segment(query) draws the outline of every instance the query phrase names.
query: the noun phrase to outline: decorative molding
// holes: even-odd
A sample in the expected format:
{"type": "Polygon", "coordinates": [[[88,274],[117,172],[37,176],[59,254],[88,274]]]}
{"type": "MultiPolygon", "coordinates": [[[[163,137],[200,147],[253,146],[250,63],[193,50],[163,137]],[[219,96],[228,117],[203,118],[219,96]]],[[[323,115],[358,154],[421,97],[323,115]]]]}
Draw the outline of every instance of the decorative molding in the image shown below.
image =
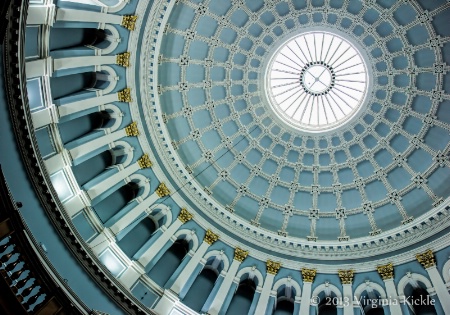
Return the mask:
{"type": "Polygon", "coordinates": [[[312,283],[313,282],[316,275],[316,269],[314,269],[302,268],[301,270],[303,281],[304,282],[308,282],[312,283]]]}
{"type": "Polygon", "coordinates": [[[281,267],[281,262],[276,262],[269,259],[266,263],[267,273],[271,274],[276,275],[281,267]]]}
{"type": "Polygon", "coordinates": [[[426,252],[420,253],[416,255],[416,258],[422,265],[425,269],[435,266],[436,266],[436,264],[433,252],[431,250],[427,250],[426,252]]]}
{"type": "Polygon", "coordinates": [[[164,182],[161,182],[155,192],[160,198],[171,195],[170,194],[170,190],[169,190],[164,182]]]}
{"type": "Polygon", "coordinates": [[[131,89],[129,88],[125,88],[125,89],[119,92],[118,93],[118,100],[121,102],[128,102],[128,103],[132,102],[131,93],[131,89]]]}
{"type": "Polygon", "coordinates": [[[209,228],[206,232],[206,233],[203,240],[210,245],[211,245],[219,239],[219,236],[211,231],[209,228]]]}
{"type": "Polygon", "coordinates": [[[130,58],[131,54],[130,52],[126,52],[124,53],[118,54],[116,57],[116,64],[121,66],[124,67],[129,67],[130,65],[130,58]]]}
{"type": "Polygon", "coordinates": [[[125,126],[125,131],[127,136],[137,136],[139,135],[139,131],[137,127],[137,122],[132,122],[131,124],[126,127],[125,126]]]}
{"type": "Polygon", "coordinates": [[[354,270],[338,270],[338,274],[342,284],[352,284],[354,275],[354,270]]]}
{"type": "Polygon", "coordinates": [[[134,15],[127,15],[123,17],[121,25],[122,26],[130,31],[136,30],[135,29],[135,25],[138,17],[134,15]]]}
{"type": "Polygon", "coordinates": [[[244,250],[239,247],[236,247],[234,253],[234,260],[236,260],[242,263],[245,259],[248,256],[249,252],[248,250],[244,250]]]}
{"type": "Polygon", "coordinates": [[[152,167],[152,163],[150,159],[148,154],[146,153],[137,161],[139,166],[141,169],[148,168],[152,167]]]}
{"type": "Polygon", "coordinates": [[[177,218],[183,223],[183,224],[187,222],[193,218],[193,214],[190,213],[187,209],[183,208],[182,208],[177,218]]]}
{"type": "Polygon", "coordinates": [[[379,273],[383,280],[386,280],[393,279],[394,275],[394,268],[392,263],[387,263],[389,264],[377,266],[377,272],[379,273]]]}

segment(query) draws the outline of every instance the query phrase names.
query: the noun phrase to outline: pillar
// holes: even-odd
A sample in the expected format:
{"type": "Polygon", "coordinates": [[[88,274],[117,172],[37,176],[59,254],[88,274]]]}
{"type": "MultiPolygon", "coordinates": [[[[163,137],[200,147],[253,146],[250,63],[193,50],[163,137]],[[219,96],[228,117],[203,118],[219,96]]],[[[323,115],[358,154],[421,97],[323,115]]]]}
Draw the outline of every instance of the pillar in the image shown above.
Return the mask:
{"type": "Polygon", "coordinates": [[[432,250],[427,251],[416,255],[417,260],[419,261],[426,270],[430,278],[445,314],[450,314],[450,295],[444,282],[436,267],[436,263],[432,250]]]}
{"type": "Polygon", "coordinates": [[[213,315],[218,315],[225,300],[228,294],[234,279],[235,278],[240,265],[245,259],[248,255],[248,251],[242,249],[237,247],[234,253],[234,258],[220,286],[208,311],[208,314],[213,315]]]}
{"type": "Polygon", "coordinates": [[[352,315],[354,314],[353,307],[353,302],[352,283],[354,274],[354,270],[338,270],[338,274],[342,284],[343,288],[343,299],[342,297],[343,311],[344,315],[352,315]]]}
{"type": "Polygon", "coordinates": [[[58,109],[59,117],[63,117],[72,114],[86,110],[102,105],[118,101],[121,102],[132,102],[131,95],[131,88],[127,88],[119,92],[106,95],[82,100],[62,105],[57,108],[58,109]]]}
{"type": "Polygon", "coordinates": [[[303,281],[303,287],[301,299],[300,310],[299,314],[303,315],[304,314],[310,314],[311,297],[312,289],[312,284],[316,275],[316,271],[317,270],[313,269],[302,268],[301,270],[303,281]]]}
{"type": "Polygon", "coordinates": [[[49,4],[45,5],[30,5],[28,9],[27,24],[28,25],[44,25],[53,26],[55,19],[56,8],[54,4],[49,4]]]}
{"type": "Polygon", "coordinates": [[[118,172],[106,178],[102,181],[96,184],[86,191],[91,200],[92,200],[98,197],[109,189],[133,174],[140,169],[151,167],[152,164],[147,154],[144,154],[139,160],[125,168],[122,169],[118,172]]]}
{"type": "Polygon", "coordinates": [[[89,11],[72,9],[64,8],[58,8],[56,15],[56,21],[69,21],[99,23],[104,25],[105,23],[120,25],[127,29],[131,31],[135,29],[135,24],[137,20],[137,16],[124,16],[116,15],[100,12],[89,11]]]}
{"type": "Polygon", "coordinates": [[[196,251],[195,253],[189,261],[173,284],[170,289],[174,292],[179,295],[180,292],[186,284],[189,279],[193,275],[196,268],[205,254],[209,247],[211,245],[218,240],[219,236],[208,229],[206,233],[202,243],[196,251]]]}
{"type": "Polygon", "coordinates": [[[139,131],[137,127],[137,123],[133,121],[130,125],[121,130],[116,131],[112,133],[104,135],[91,141],[82,144],[76,147],[68,150],[73,160],[75,160],[92,152],[109,144],[111,149],[113,142],[125,137],[126,136],[130,137],[139,135],[139,131]]]}
{"type": "Polygon", "coordinates": [[[27,79],[43,76],[45,75],[52,76],[54,70],[53,65],[53,61],[52,57],[48,57],[46,58],[28,61],[26,63],[26,75],[27,79]]]}
{"type": "Polygon", "coordinates": [[[145,268],[149,263],[156,253],[160,252],[164,246],[178,230],[181,226],[183,224],[187,222],[192,219],[193,215],[183,208],[177,218],[150,247],[146,250],[138,260],[139,263],[145,268]]]}
{"type": "Polygon", "coordinates": [[[390,313],[393,314],[402,314],[400,303],[401,302],[398,296],[393,279],[394,277],[394,269],[392,263],[387,263],[389,264],[378,266],[377,269],[378,272],[384,281],[389,305],[390,313]]]}
{"type": "Polygon", "coordinates": [[[116,235],[132,223],[146,211],[149,207],[155,203],[158,199],[168,195],[169,194],[161,194],[161,187],[166,185],[162,182],[158,187],[154,193],[138,204],[138,205],[128,212],[110,227],[110,230],[116,235]]]}
{"type": "Polygon", "coordinates": [[[267,271],[263,286],[261,292],[257,305],[256,304],[255,314],[265,314],[266,312],[272,288],[275,275],[277,274],[281,266],[281,262],[275,262],[269,259],[266,263],[266,271],[267,271]]]}

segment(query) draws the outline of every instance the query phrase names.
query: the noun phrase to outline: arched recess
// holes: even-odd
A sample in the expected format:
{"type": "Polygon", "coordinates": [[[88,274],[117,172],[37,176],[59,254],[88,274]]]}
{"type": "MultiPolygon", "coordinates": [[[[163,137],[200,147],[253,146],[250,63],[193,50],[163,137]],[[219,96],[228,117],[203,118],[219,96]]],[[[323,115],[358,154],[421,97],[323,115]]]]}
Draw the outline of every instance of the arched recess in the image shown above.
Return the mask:
{"type": "Polygon", "coordinates": [[[301,297],[301,290],[299,284],[294,280],[290,277],[278,280],[274,285],[272,290],[276,292],[275,302],[272,314],[277,315],[290,315],[294,314],[295,301],[300,301],[301,297]]]}
{"type": "Polygon", "coordinates": [[[147,274],[155,283],[161,287],[165,287],[164,286],[173,274],[187,254],[190,249],[190,241],[188,238],[181,236],[170,246],[147,274]]]}
{"type": "Polygon", "coordinates": [[[413,273],[408,273],[398,282],[398,290],[399,296],[404,296],[410,315],[437,315],[434,305],[430,302],[432,298],[431,295],[435,295],[435,291],[430,281],[424,276],[419,274],[413,273]],[[428,302],[422,302],[424,301],[430,301],[428,302]]]}
{"type": "Polygon", "coordinates": [[[261,272],[255,267],[246,267],[239,271],[236,277],[239,281],[239,282],[234,293],[226,312],[227,315],[240,314],[248,314],[253,303],[257,287],[263,285],[263,278],[261,272]]]}
{"type": "Polygon", "coordinates": [[[382,286],[367,280],[366,282],[361,284],[355,289],[354,294],[355,298],[360,304],[361,309],[364,311],[364,314],[375,315],[384,315],[385,313],[383,306],[383,299],[386,299],[386,294],[382,286]]]}
{"type": "Polygon", "coordinates": [[[49,77],[52,100],[55,101],[68,96],[74,95],[88,89],[91,89],[95,87],[97,83],[97,76],[96,72],[88,72],[76,73],[57,77],[55,76],[49,77]]]}
{"type": "Polygon", "coordinates": [[[132,181],[124,185],[109,195],[109,196],[93,206],[95,212],[99,218],[102,223],[104,224],[116,214],[131,201],[135,199],[138,194],[140,188],[138,183],[132,181]]]}
{"type": "Polygon", "coordinates": [[[320,285],[313,290],[312,296],[318,296],[320,303],[316,305],[317,315],[337,315],[338,311],[337,312],[338,307],[341,308],[340,302],[342,298],[342,294],[337,287],[327,282],[320,285]]]}
{"type": "Polygon", "coordinates": [[[146,216],[136,223],[132,229],[122,238],[117,242],[118,247],[132,260],[133,257],[151,237],[153,233],[157,230],[158,226],[157,224],[151,216],[146,216]]]}
{"type": "Polygon", "coordinates": [[[99,129],[105,126],[110,121],[111,117],[109,111],[100,111],[92,113],[64,122],[58,124],[58,127],[61,140],[63,144],[67,144],[84,136],[90,133],[96,129],[99,129]]]}
{"type": "Polygon", "coordinates": [[[53,27],[50,32],[49,41],[50,42],[49,46],[50,52],[65,49],[71,49],[79,47],[88,46],[95,46],[101,43],[106,40],[108,34],[105,30],[93,28],[57,28],[53,27]]]}
{"type": "Polygon", "coordinates": [[[228,260],[223,252],[213,251],[204,256],[202,260],[203,268],[195,278],[187,293],[182,300],[184,304],[188,306],[195,311],[201,312],[203,307],[214,287],[220,273],[228,268],[228,260]]]}

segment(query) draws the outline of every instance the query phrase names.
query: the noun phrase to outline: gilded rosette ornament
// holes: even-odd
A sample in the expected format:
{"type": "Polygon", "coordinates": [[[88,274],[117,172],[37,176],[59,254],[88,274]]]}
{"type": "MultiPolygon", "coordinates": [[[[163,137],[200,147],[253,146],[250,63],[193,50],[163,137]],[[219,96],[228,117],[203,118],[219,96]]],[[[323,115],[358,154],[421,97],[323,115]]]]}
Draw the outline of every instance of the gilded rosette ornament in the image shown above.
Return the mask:
{"type": "Polygon", "coordinates": [[[393,264],[391,263],[387,263],[389,264],[378,266],[377,265],[377,270],[383,280],[393,279],[394,275],[394,271],[393,264]]]}
{"type": "Polygon", "coordinates": [[[193,218],[193,215],[188,211],[184,208],[182,208],[179,213],[178,218],[182,223],[186,223],[187,222],[193,218]]]}
{"type": "Polygon", "coordinates": [[[124,67],[129,67],[130,65],[130,58],[131,54],[130,52],[126,52],[124,53],[118,54],[116,57],[116,64],[121,66],[124,67]]]}
{"type": "Polygon", "coordinates": [[[211,245],[219,239],[219,236],[211,231],[209,228],[206,232],[204,239],[204,242],[209,243],[207,244],[211,245]]]}
{"type": "Polygon", "coordinates": [[[268,261],[267,259],[266,265],[267,269],[267,273],[275,275],[277,274],[281,266],[281,263],[279,262],[275,262],[269,259],[268,261]]]}
{"type": "Polygon", "coordinates": [[[126,15],[124,16],[123,16],[121,25],[125,28],[131,31],[135,30],[135,25],[138,17],[133,15],[126,15]]]}
{"type": "Polygon", "coordinates": [[[303,279],[303,282],[307,282],[311,283],[313,282],[316,275],[316,271],[317,270],[313,269],[302,268],[301,271],[303,279]]]}
{"type": "Polygon", "coordinates": [[[131,93],[131,89],[129,88],[127,88],[119,92],[118,93],[118,100],[121,102],[132,102],[131,93]]]}
{"type": "Polygon", "coordinates": [[[164,182],[162,182],[158,187],[156,190],[156,193],[160,198],[171,195],[170,194],[170,190],[169,190],[164,182]]]}
{"type": "Polygon", "coordinates": [[[248,255],[249,253],[249,251],[244,250],[238,247],[236,247],[234,253],[234,260],[236,260],[240,262],[243,262],[248,255]]]}
{"type": "Polygon", "coordinates": [[[137,122],[132,122],[131,124],[126,127],[125,126],[125,131],[127,136],[137,136],[139,135],[139,131],[137,127],[137,122]]]}
{"type": "Polygon", "coordinates": [[[148,168],[150,168],[152,165],[152,163],[150,159],[148,154],[146,153],[138,160],[138,164],[141,169],[148,168]]]}
{"type": "Polygon", "coordinates": [[[341,283],[344,284],[352,284],[354,275],[354,271],[352,270],[338,270],[338,274],[341,280],[341,283]]]}
{"type": "Polygon", "coordinates": [[[426,252],[420,254],[420,253],[416,255],[416,258],[422,265],[425,269],[432,267],[436,265],[435,259],[432,251],[431,250],[427,250],[426,252]]]}

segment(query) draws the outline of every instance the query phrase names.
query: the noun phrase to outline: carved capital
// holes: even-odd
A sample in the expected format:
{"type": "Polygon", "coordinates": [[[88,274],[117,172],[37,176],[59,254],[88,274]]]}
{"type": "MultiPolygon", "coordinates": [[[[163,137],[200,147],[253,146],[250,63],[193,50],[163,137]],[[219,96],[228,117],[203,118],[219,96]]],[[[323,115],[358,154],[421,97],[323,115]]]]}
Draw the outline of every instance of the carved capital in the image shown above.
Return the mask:
{"type": "Polygon", "coordinates": [[[121,25],[125,28],[131,31],[135,30],[135,24],[137,20],[138,17],[133,15],[127,15],[123,16],[121,25]]]}
{"type": "Polygon", "coordinates": [[[338,274],[341,280],[341,283],[344,284],[352,284],[353,279],[354,275],[354,271],[352,270],[338,270],[338,274]]]}
{"type": "Polygon", "coordinates": [[[131,124],[126,127],[125,126],[125,131],[127,136],[137,136],[139,135],[139,131],[137,127],[137,122],[132,122],[131,124]]]}
{"type": "Polygon", "coordinates": [[[394,275],[394,271],[393,264],[391,263],[387,263],[389,264],[378,266],[377,265],[377,270],[383,280],[393,279],[394,275]]]}
{"type": "Polygon", "coordinates": [[[127,88],[119,92],[118,93],[118,100],[121,102],[132,102],[131,93],[131,89],[129,88],[127,88]]]}
{"type": "Polygon", "coordinates": [[[267,259],[266,265],[267,269],[267,273],[275,275],[277,274],[281,266],[281,263],[279,262],[275,262],[269,259],[268,261],[267,259]]]}
{"type": "Polygon", "coordinates": [[[192,214],[184,208],[182,208],[179,213],[178,218],[182,223],[186,223],[187,222],[193,218],[193,214],[192,214]]]}
{"type": "Polygon", "coordinates": [[[432,251],[430,250],[425,251],[427,252],[417,254],[416,257],[420,264],[421,263],[424,268],[429,268],[436,265],[435,259],[432,251]]]}
{"type": "Polygon", "coordinates": [[[126,52],[124,53],[118,54],[116,57],[116,64],[121,66],[124,67],[129,67],[130,65],[130,58],[131,54],[130,52],[126,52]]]}
{"type": "Polygon", "coordinates": [[[138,164],[141,169],[148,168],[150,168],[152,165],[152,163],[148,155],[149,154],[145,154],[138,160],[138,164]]]}
{"type": "Polygon", "coordinates": [[[240,262],[243,262],[248,255],[249,253],[249,251],[244,250],[238,247],[235,248],[234,256],[234,260],[236,260],[240,262]]]}
{"type": "Polygon", "coordinates": [[[207,244],[211,245],[219,239],[219,236],[211,231],[209,228],[206,232],[204,239],[204,242],[209,243],[207,244]]]}
{"type": "Polygon", "coordinates": [[[312,283],[313,282],[316,275],[316,271],[317,270],[313,269],[302,268],[301,271],[303,279],[303,282],[308,282],[312,283]]]}
{"type": "Polygon", "coordinates": [[[169,190],[164,182],[161,182],[157,189],[156,188],[156,193],[160,198],[171,195],[170,194],[170,190],[169,190]]]}

